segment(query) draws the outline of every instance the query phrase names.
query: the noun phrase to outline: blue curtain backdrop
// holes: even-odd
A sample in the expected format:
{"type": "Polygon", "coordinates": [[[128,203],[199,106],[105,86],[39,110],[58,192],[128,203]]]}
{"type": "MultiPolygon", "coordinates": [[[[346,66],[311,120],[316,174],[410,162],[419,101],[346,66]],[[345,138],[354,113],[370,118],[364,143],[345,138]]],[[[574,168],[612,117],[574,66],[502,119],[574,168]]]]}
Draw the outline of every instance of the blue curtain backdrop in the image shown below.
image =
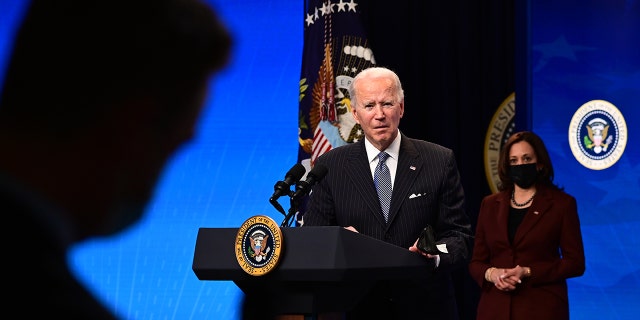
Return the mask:
{"type": "MultiPolygon", "coordinates": [[[[518,98],[529,117],[522,123],[542,135],[552,152],[558,182],[577,197],[587,252],[587,271],[583,277],[570,280],[571,313],[574,319],[628,319],[640,312],[637,302],[640,297],[638,244],[640,173],[638,144],[639,58],[640,7],[637,1],[529,1],[530,34],[514,34],[513,1],[369,1],[357,2],[377,64],[395,68],[405,83],[408,110],[401,127],[406,133],[451,147],[456,152],[464,183],[470,216],[474,219],[480,198],[489,193],[482,157],[485,132],[497,107],[515,90],[512,47],[514,38],[530,37],[527,78],[530,96],[518,98]],[[604,99],[615,105],[625,117],[628,135],[625,152],[617,163],[604,170],[591,170],[581,165],[572,154],[568,139],[569,124],[578,107],[593,99],[604,99]]],[[[248,0],[242,2],[210,0],[235,35],[236,45],[231,65],[211,87],[211,94],[195,140],[183,149],[169,163],[143,221],[120,236],[95,241],[76,247],[69,258],[79,277],[124,319],[239,319],[240,290],[230,281],[199,281],[191,269],[196,235],[199,227],[237,227],[248,217],[264,213],[279,222],[284,218],[268,201],[274,185],[299,158],[299,101],[304,29],[304,1],[248,0]]],[[[0,84],[16,26],[27,1],[0,0],[0,84]]],[[[473,319],[475,291],[461,276],[458,291],[465,319],[473,319]]]]}

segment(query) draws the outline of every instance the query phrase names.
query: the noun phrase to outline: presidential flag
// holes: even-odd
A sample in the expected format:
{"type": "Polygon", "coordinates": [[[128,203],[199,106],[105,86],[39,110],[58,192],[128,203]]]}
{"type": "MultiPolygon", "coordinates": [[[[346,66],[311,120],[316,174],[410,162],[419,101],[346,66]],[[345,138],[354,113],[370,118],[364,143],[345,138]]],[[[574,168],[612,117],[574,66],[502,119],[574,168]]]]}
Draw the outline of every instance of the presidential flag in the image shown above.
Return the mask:
{"type": "MultiPolygon", "coordinates": [[[[305,166],[308,172],[312,169],[317,158],[322,154],[336,147],[357,141],[364,138],[363,132],[352,116],[348,88],[354,76],[362,70],[376,64],[374,57],[361,22],[358,4],[355,0],[346,1],[342,0],[306,0],[304,10],[304,45],[300,80],[299,109],[299,144],[298,161],[305,166]]],[[[305,208],[300,209],[301,214],[305,208]]]]}

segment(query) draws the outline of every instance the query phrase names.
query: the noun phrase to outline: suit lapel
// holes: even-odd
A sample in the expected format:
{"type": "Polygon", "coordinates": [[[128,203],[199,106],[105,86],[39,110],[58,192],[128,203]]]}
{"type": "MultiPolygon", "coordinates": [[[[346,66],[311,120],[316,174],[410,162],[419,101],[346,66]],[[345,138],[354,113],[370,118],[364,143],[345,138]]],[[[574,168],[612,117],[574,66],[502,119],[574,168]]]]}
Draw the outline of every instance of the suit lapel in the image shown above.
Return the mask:
{"type": "Polygon", "coordinates": [[[393,220],[397,214],[403,203],[408,197],[410,188],[414,183],[423,166],[423,162],[413,144],[407,137],[403,135],[401,141],[398,163],[396,173],[389,214],[389,221],[393,220]]]}
{"type": "MultiPolygon", "coordinates": [[[[351,148],[348,157],[346,172],[350,179],[353,181],[354,191],[358,193],[362,198],[365,204],[382,225],[386,223],[383,218],[379,201],[373,180],[363,139],[351,148]]],[[[393,198],[392,200],[392,208],[393,206],[393,198]]]]}
{"type": "Polygon", "coordinates": [[[526,214],[521,224],[518,228],[515,235],[514,240],[514,245],[521,241],[525,236],[540,220],[549,209],[552,204],[552,200],[551,193],[547,192],[543,187],[538,188],[538,193],[532,204],[526,214]]]}
{"type": "Polygon", "coordinates": [[[497,218],[497,223],[494,225],[498,233],[503,239],[506,244],[510,243],[509,239],[508,228],[508,222],[510,207],[510,193],[502,192],[496,200],[497,218]]]}

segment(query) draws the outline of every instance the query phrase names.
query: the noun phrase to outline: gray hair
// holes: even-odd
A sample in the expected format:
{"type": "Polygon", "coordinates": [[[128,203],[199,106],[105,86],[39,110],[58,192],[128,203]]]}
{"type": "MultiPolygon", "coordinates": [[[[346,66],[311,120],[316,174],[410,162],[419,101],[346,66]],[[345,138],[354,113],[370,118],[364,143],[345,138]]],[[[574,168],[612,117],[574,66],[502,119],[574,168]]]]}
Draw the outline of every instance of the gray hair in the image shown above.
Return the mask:
{"type": "Polygon", "coordinates": [[[351,105],[355,106],[357,102],[356,99],[357,99],[355,91],[356,83],[363,79],[384,78],[390,78],[393,82],[393,88],[396,93],[396,97],[399,102],[404,100],[404,93],[401,82],[397,74],[393,71],[387,68],[383,67],[370,67],[359,72],[354,78],[349,87],[349,93],[351,101],[351,105]]]}

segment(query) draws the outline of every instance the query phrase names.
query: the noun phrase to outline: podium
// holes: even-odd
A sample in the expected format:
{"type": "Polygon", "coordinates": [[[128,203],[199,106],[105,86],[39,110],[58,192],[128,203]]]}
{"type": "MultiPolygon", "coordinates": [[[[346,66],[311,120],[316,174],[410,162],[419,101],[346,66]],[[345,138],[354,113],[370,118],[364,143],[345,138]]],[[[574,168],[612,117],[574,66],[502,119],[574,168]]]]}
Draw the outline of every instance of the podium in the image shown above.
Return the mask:
{"type": "Polygon", "coordinates": [[[433,262],[409,250],[336,226],[281,227],[283,242],[281,257],[277,266],[268,273],[261,276],[248,275],[239,265],[234,252],[234,244],[238,228],[200,228],[197,237],[192,268],[199,280],[220,280],[233,281],[247,296],[256,295],[267,297],[271,306],[276,314],[313,314],[346,311],[358,302],[379,280],[414,280],[427,278],[433,268],[433,262]]]}

